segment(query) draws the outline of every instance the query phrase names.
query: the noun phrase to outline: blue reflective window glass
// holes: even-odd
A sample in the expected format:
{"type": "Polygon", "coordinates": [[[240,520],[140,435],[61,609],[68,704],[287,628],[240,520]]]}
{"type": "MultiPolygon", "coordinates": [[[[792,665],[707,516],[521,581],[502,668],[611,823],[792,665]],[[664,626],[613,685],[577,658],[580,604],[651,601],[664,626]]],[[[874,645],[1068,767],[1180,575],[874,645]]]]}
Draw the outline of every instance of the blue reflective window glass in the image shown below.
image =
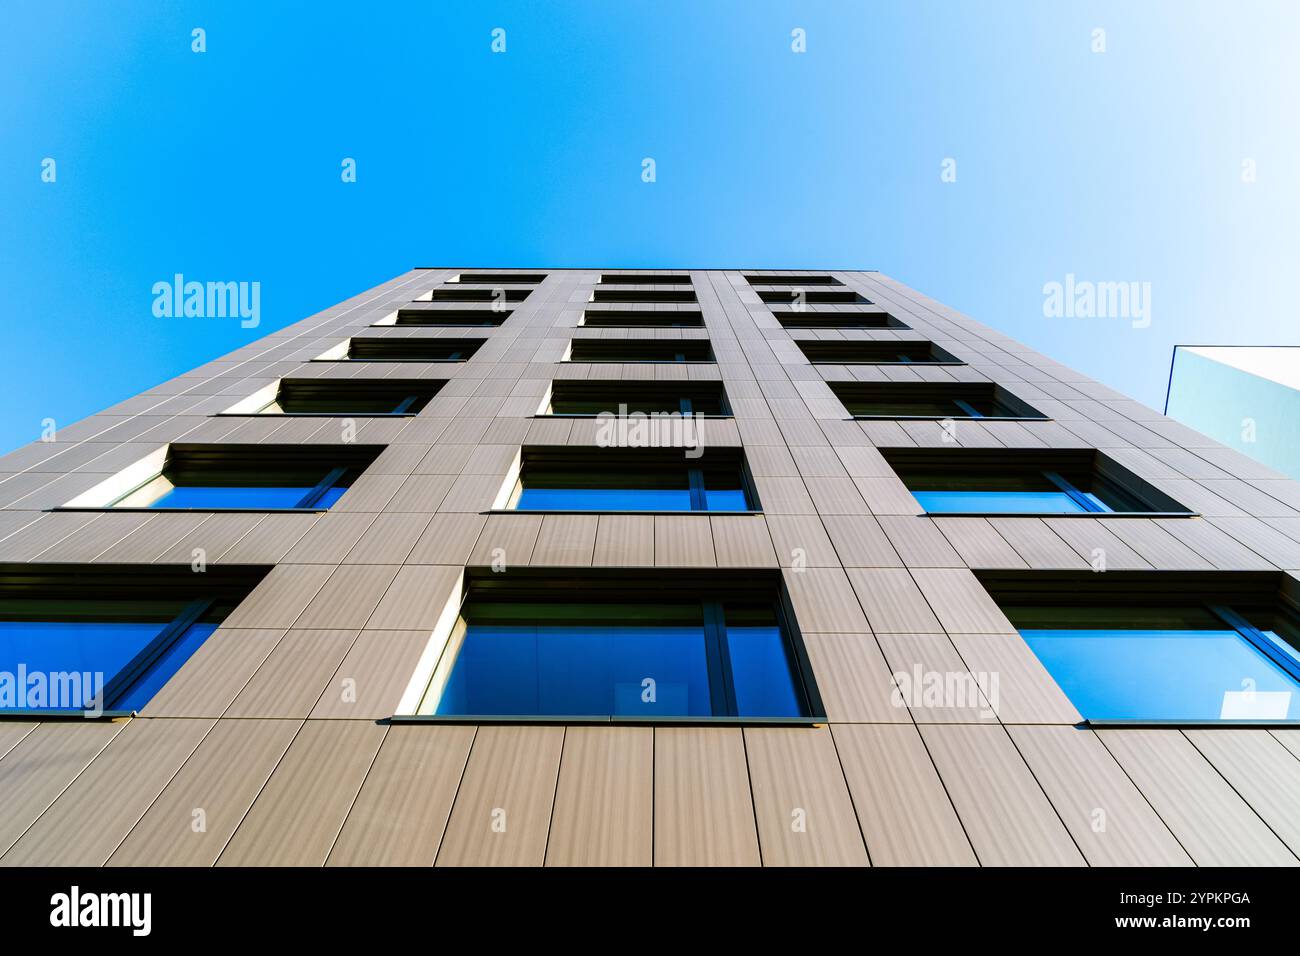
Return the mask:
{"type": "Polygon", "coordinates": [[[310,507],[320,509],[326,509],[330,507],[335,503],[348,491],[347,487],[337,485],[326,489],[320,497],[310,505],[310,507]]]}
{"type": "Polygon", "coordinates": [[[115,710],[140,710],[179,669],[217,628],[217,624],[199,623],[191,626],[174,642],[168,647],[142,676],[116,700],[109,703],[115,710]]]}
{"type": "Polygon", "coordinates": [[[1035,513],[1084,513],[1087,509],[1063,491],[979,491],[945,490],[941,491],[912,491],[913,495],[927,513],[973,512],[996,514],[1035,513]]]}
{"type": "Polygon", "coordinates": [[[0,625],[0,671],[13,676],[15,693],[18,683],[25,683],[28,693],[12,696],[0,694],[0,709],[81,709],[89,705],[96,692],[93,675],[99,674],[104,684],[115,675],[161,632],[166,623],[33,622],[4,620],[0,625]],[[21,677],[37,675],[52,689],[59,681],[51,681],[50,674],[92,674],[92,680],[78,682],[75,686],[85,688],[77,694],[80,700],[56,700],[47,696],[45,701],[37,706],[30,695],[34,685],[21,677]]]}
{"type": "Polygon", "coordinates": [[[784,636],[778,627],[745,627],[727,626],[726,637],[739,716],[787,717],[800,716],[803,712],[784,636]]]}
{"type": "Polygon", "coordinates": [[[703,628],[695,627],[470,625],[437,708],[438,715],[563,716],[708,716],[712,711],[703,628]]]}
{"type": "Polygon", "coordinates": [[[708,511],[742,511],[749,510],[749,505],[744,490],[739,488],[715,490],[706,489],[705,496],[708,511]]]}
{"type": "Polygon", "coordinates": [[[690,489],[658,488],[641,489],[621,488],[534,488],[524,487],[516,505],[517,510],[622,511],[691,511],[690,489]]]}
{"type": "Polygon", "coordinates": [[[1283,719],[1299,715],[1294,704],[1298,683],[1247,640],[1234,630],[1052,630],[1021,630],[1023,637],[1081,714],[1088,719],[1168,720],[1283,719]]]}
{"type": "Polygon", "coordinates": [[[293,508],[308,494],[312,487],[287,487],[243,486],[239,487],[182,485],[175,487],[150,503],[149,508],[237,508],[270,509],[293,508]]]}

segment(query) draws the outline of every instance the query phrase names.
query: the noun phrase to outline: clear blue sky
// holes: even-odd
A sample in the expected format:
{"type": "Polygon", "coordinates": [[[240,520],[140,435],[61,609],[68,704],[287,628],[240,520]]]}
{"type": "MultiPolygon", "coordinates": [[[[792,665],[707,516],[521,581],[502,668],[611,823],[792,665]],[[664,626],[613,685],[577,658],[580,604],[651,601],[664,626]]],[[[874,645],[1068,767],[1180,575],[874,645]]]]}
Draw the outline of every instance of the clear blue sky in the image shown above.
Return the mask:
{"type": "Polygon", "coordinates": [[[1173,343],[1300,343],[1293,289],[1300,248],[1300,124],[1296,124],[1300,3],[802,2],[377,3],[369,4],[7,0],[0,15],[0,270],[5,346],[0,352],[0,451],[39,437],[42,418],[68,423],[417,265],[861,267],[877,269],[1159,408],[1173,343]],[[235,319],[156,319],[150,287],[180,271],[190,279],[261,282],[262,327],[245,331],[235,319]],[[1123,320],[1044,318],[1042,286],[1070,273],[1082,280],[1151,282],[1151,326],[1140,330],[1123,320]],[[342,158],[356,158],[358,182],[340,181],[342,158]],[[192,28],[207,30],[207,53],[191,52],[192,28]],[[641,182],[642,158],[657,160],[657,183],[641,182]],[[506,53],[490,52],[492,28],[506,29],[506,53]],[[57,182],[40,182],[43,158],[57,160],[57,182]],[[793,28],[806,30],[807,53],[791,52],[793,28]],[[957,182],[940,181],[944,158],[957,160],[957,182]],[[1096,27],[1105,29],[1106,53],[1091,52],[1096,27]],[[1256,182],[1242,182],[1244,159],[1255,161],[1256,182]]]}

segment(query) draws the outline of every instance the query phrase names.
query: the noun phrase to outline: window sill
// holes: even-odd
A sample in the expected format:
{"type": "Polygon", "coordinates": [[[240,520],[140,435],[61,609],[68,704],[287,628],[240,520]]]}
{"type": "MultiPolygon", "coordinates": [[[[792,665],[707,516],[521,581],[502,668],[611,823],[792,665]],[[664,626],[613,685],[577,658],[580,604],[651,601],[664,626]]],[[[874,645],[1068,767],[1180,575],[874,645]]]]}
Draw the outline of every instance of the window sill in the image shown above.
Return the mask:
{"type": "Polygon", "coordinates": [[[208,417],[221,418],[227,417],[236,418],[270,419],[274,420],[302,418],[406,418],[415,417],[418,413],[413,412],[363,413],[336,413],[326,412],[304,413],[241,413],[224,412],[212,414],[208,417]]]}
{"type": "Polygon", "coordinates": [[[1191,720],[1165,719],[1107,719],[1085,720],[1076,726],[1083,728],[1099,729],[1120,728],[1130,729],[1147,728],[1174,729],[1183,728],[1210,729],[1288,727],[1300,726],[1300,719],[1247,719],[1191,720]]]}
{"type": "Polygon", "coordinates": [[[266,514],[316,514],[328,511],[329,507],[285,508],[230,507],[159,508],[143,507],[71,507],[61,506],[45,510],[52,512],[111,513],[212,513],[238,514],[243,513],[266,514]]]}
{"type": "Polygon", "coordinates": [[[847,420],[860,421],[939,421],[988,422],[1041,422],[1054,421],[1049,416],[982,416],[977,418],[969,416],[931,416],[909,415],[853,415],[847,420]]]}
{"type": "Polygon", "coordinates": [[[466,362],[468,359],[375,358],[353,358],[331,359],[314,358],[307,361],[311,363],[355,364],[454,364],[466,362]]]}
{"type": "Polygon", "coordinates": [[[545,515],[549,514],[570,515],[616,515],[651,516],[755,516],[764,514],[762,510],[723,511],[683,510],[679,511],[633,510],[531,509],[489,509],[478,513],[485,515],[545,515]]]}
{"type": "Polygon", "coordinates": [[[6,719],[27,721],[38,720],[52,720],[65,721],[74,720],[104,722],[132,717],[137,712],[128,710],[107,710],[97,713],[80,710],[30,709],[7,709],[0,712],[0,722],[6,719]]]}
{"type": "Polygon", "coordinates": [[[1050,518],[1090,518],[1094,519],[1107,518],[1139,519],[1194,518],[1201,517],[1200,513],[1190,512],[1012,512],[981,511],[954,511],[950,512],[920,512],[919,516],[934,518],[948,517],[1017,518],[1041,519],[1050,518]]]}
{"type": "MultiPolygon", "coordinates": [[[[655,420],[657,415],[660,420],[672,421],[676,420],[697,419],[701,418],[711,420],[730,420],[735,417],[730,414],[707,414],[672,412],[643,412],[629,411],[627,417],[634,415],[641,415],[650,420],[655,420]]],[[[530,418],[539,419],[599,419],[602,414],[578,413],[552,413],[550,414],[534,414],[530,418]]],[[[611,417],[617,417],[613,412],[605,413],[611,417]]]]}
{"type": "Polygon", "coordinates": [[[442,715],[394,715],[389,720],[394,724],[472,724],[561,725],[633,725],[646,726],[661,725],[684,726],[792,726],[817,727],[826,723],[826,717],[734,717],[670,716],[638,717],[621,715],[599,716],[539,716],[493,715],[460,716],[442,715]]]}
{"type": "Polygon", "coordinates": [[[968,363],[958,361],[954,362],[946,361],[915,361],[909,362],[887,361],[822,361],[809,362],[814,366],[876,366],[880,365],[893,366],[954,367],[967,365],[968,363]]]}

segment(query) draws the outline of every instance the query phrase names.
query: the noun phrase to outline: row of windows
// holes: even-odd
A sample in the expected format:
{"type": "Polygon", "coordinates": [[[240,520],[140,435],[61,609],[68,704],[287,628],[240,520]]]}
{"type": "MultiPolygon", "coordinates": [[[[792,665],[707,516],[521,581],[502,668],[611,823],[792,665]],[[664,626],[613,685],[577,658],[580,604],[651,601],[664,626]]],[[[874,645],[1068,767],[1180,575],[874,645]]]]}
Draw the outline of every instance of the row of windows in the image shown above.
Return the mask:
{"type": "MultiPolygon", "coordinates": [[[[707,339],[608,339],[576,338],[571,340],[564,361],[587,363],[714,363],[717,359],[707,339]]],[[[925,340],[849,341],[796,341],[795,344],[813,364],[856,365],[896,365],[900,364],[955,365],[964,364],[950,353],[925,340]]],[[[371,337],[353,336],[339,349],[329,351],[315,361],[394,362],[466,362],[483,345],[484,339],[371,337]]],[[[499,324],[494,321],[461,324],[499,324]]]]}
{"type": "MultiPolygon", "coordinates": [[[[773,572],[663,572],[569,576],[557,571],[512,571],[500,575],[470,568],[456,620],[446,633],[434,633],[425,671],[412,675],[412,714],[446,718],[821,720],[825,715],[808,658],[780,578],[773,572]]],[[[1253,573],[1117,572],[1103,577],[1047,572],[977,572],[990,594],[1083,717],[1090,722],[1190,723],[1295,721],[1300,680],[1300,625],[1293,600],[1273,575],[1253,573]]],[[[202,577],[164,569],[2,567],[0,571],[0,672],[24,676],[23,691],[0,694],[0,712],[135,711],[141,709],[207,639],[266,569],[213,569],[202,577]]]]}
{"type": "MultiPolygon", "coordinates": [[[[920,512],[932,514],[1135,515],[1189,515],[1189,509],[1099,451],[1089,450],[952,448],[879,448],[879,452],[915,499],[920,512]]],[[[326,510],[336,502],[385,448],[381,445],[171,444],[68,503],[65,508],[173,510],[326,510]]],[[[500,508],[523,511],[608,512],[758,512],[764,509],[742,448],[700,447],[694,457],[684,455],[681,448],[611,447],[596,450],[574,447],[522,446],[516,469],[506,477],[497,498],[500,508]]]]}

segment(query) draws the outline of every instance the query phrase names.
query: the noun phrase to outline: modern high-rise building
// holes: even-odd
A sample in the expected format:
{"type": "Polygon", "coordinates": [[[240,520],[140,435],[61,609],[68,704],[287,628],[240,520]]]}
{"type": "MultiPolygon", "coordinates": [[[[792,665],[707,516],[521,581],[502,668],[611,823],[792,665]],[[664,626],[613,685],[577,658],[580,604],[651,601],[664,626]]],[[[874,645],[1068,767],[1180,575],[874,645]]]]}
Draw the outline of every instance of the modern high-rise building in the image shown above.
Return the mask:
{"type": "Polygon", "coordinates": [[[1165,412],[1171,417],[1293,478],[1300,477],[1300,346],[1177,346],[1173,352],[1165,412]]]}
{"type": "Polygon", "coordinates": [[[9,865],[868,865],[1300,864],[1299,484],[875,272],[418,269],[0,458],[0,864],[9,865]]]}

